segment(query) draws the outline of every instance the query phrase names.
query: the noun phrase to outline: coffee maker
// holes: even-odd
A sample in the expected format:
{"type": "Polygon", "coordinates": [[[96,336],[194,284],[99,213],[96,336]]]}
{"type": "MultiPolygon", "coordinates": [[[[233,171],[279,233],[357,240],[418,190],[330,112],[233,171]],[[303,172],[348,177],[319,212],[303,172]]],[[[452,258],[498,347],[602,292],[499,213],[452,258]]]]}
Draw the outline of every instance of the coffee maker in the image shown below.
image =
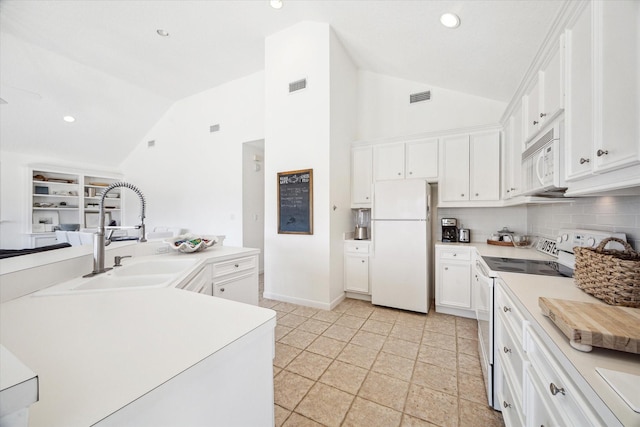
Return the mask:
{"type": "Polygon", "coordinates": [[[457,242],[458,232],[457,219],[453,218],[442,218],[441,222],[442,228],[442,242],[457,242]]]}

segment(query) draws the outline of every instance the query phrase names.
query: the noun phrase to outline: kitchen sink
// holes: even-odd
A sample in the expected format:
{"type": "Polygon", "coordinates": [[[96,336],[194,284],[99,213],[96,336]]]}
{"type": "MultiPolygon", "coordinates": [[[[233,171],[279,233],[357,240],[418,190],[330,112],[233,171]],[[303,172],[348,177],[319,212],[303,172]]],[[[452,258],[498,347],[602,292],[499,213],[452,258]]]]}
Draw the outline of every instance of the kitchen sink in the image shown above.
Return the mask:
{"type": "Polygon", "coordinates": [[[145,259],[147,260],[136,261],[134,260],[129,263],[124,262],[123,266],[114,268],[114,269],[107,273],[117,277],[123,277],[138,276],[142,275],[146,276],[163,275],[176,275],[192,267],[198,261],[194,259],[175,259],[169,260],[165,259],[159,260],[155,260],[145,259]]]}
{"type": "Polygon", "coordinates": [[[89,278],[79,284],[68,289],[70,291],[93,290],[115,289],[126,288],[157,287],[161,287],[165,286],[173,279],[174,275],[157,275],[142,275],[123,277],[117,277],[113,275],[105,275],[89,278]]]}

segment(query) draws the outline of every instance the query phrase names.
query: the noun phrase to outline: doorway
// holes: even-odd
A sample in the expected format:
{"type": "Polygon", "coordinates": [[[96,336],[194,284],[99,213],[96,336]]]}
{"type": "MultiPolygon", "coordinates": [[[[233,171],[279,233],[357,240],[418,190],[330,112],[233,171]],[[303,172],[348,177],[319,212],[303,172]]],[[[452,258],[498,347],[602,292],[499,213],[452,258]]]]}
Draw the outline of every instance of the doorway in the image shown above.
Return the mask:
{"type": "Polygon", "coordinates": [[[243,247],[260,248],[259,263],[259,271],[261,275],[264,271],[264,195],[265,184],[264,165],[264,140],[245,142],[243,145],[243,195],[242,199],[243,207],[242,209],[243,213],[243,247]]]}

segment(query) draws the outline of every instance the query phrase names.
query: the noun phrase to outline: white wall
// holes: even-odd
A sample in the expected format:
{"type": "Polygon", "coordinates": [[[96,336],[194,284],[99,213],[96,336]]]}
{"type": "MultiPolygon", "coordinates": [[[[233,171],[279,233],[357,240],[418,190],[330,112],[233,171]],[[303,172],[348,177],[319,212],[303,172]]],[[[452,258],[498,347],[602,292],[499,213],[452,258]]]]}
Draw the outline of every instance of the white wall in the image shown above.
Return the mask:
{"type": "Polygon", "coordinates": [[[242,192],[243,202],[243,247],[257,248],[261,250],[259,257],[259,271],[264,272],[264,190],[265,186],[264,177],[264,140],[249,142],[243,143],[243,188],[242,192]],[[256,155],[259,161],[253,160],[256,155]]]}
{"type": "Polygon", "coordinates": [[[358,74],[358,140],[372,140],[444,130],[498,123],[507,105],[506,103],[471,95],[421,83],[400,79],[360,70],[358,74]],[[431,100],[409,105],[409,94],[431,90],[431,100]]]}
{"type": "MultiPolygon", "coordinates": [[[[176,102],[146,135],[123,163],[122,170],[127,180],[140,188],[147,200],[147,219],[148,229],[158,226],[183,227],[195,233],[226,235],[225,245],[241,246],[243,242],[242,231],[242,148],[244,142],[261,139],[264,135],[264,72],[259,72],[211,89],[176,102]],[[218,132],[210,133],[209,127],[215,124],[221,125],[218,132]],[[149,149],[146,143],[155,139],[155,146],[149,149]]],[[[138,201],[132,192],[127,192],[127,222],[136,223],[138,201]]]]}
{"type": "Polygon", "coordinates": [[[349,201],[349,144],[354,132],[355,69],[337,41],[332,38],[330,26],[322,23],[302,22],[267,38],[265,60],[266,113],[265,124],[266,185],[265,190],[265,296],[316,307],[329,308],[335,298],[342,298],[343,293],[336,290],[342,286],[342,258],[337,251],[340,240],[339,232],[347,231],[350,216],[349,201]],[[277,172],[313,168],[313,235],[277,234],[277,172]],[[307,89],[288,94],[288,83],[307,78],[307,89]],[[339,191],[333,191],[340,179],[343,186],[339,191]]]}
{"type": "Polygon", "coordinates": [[[640,250],[640,195],[632,197],[595,197],[579,198],[571,203],[544,205],[532,205],[527,208],[528,227],[531,234],[549,237],[556,237],[560,228],[577,228],[627,233],[627,239],[636,250],[640,250]]]}

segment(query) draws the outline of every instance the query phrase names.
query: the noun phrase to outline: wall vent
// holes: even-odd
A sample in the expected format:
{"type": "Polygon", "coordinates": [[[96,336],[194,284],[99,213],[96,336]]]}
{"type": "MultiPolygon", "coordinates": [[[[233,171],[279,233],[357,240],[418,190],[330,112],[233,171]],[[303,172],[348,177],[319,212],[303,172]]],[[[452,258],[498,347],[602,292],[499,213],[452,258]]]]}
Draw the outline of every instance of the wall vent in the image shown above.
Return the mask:
{"type": "Polygon", "coordinates": [[[410,104],[425,101],[427,101],[431,99],[431,92],[429,91],[423,91],[425,92],[413,93],[415,94],[410,94],[410,104]]]}
{"type": "Polygon", "coordinates": [[[217,132],[220,130],[220,126],[219,124],[215,124],[210,126],[210,133],[217,132]]]}
{"type": "Polygon", "coordinates": [[[306,88],[307,83],[306,78],[300,80],[289,83],[289,93],[292,93],[306,88]]]}
{"type": "Polygon", "coordinates": [[[155,140],[152,140],[148,141],[147,146],[148,144],[148,148],[153,148],[155,145],[155,140]]]}

